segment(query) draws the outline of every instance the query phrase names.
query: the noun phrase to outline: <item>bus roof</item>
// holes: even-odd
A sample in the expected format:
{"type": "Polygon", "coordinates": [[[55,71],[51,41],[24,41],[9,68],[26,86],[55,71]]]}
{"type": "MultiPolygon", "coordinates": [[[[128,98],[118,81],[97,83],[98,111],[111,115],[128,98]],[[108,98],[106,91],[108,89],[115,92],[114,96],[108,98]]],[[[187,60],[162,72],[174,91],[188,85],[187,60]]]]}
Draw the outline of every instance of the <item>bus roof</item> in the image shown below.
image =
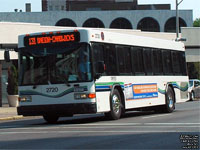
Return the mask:
{"type": "Polygon", "coordinates": [[[63,33],[78,31],[80,34],[80,42],[89,42],[87,43],[94,42],[107,43],[116,44],[127,45],[138,46],[154,48],[165,49],[178,50],[183,51],[185,50],[184,45],[182,42],[176,42],[176,41],[160,39],[151,37],[143,36],[138,35],[138,31],[136,30],[131,31],[129,30],[106,29],[82,28],[75,28],[71,27],[73,28],[69,28],[66,30],[56,31],[46,32],[42,32],[25,35],[20,35],[19,38],[19,42],[18,46],[19,48],[24,47],[24,37],[29,36],[46,35],[50,34],[63,33]]]}

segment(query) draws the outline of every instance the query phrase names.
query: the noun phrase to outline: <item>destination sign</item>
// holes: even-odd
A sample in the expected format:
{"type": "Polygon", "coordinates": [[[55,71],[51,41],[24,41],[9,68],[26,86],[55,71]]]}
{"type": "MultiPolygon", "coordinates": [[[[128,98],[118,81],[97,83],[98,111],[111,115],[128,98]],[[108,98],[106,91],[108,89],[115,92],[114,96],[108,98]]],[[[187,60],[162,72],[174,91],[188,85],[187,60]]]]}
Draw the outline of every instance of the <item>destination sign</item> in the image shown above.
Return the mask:
{"type": "Polygon", "coordinates": [[[67,33],[63,33],[49,34],[38,35],[32,36],[28,36],[24,37],[24,45],[27,47],[37,46],[41,45],[42,46],[47,45],[51,45],[63,43],[74,42],[79,42],[80,40],[80,33],[78,32],[71,32],[67,33]]]}

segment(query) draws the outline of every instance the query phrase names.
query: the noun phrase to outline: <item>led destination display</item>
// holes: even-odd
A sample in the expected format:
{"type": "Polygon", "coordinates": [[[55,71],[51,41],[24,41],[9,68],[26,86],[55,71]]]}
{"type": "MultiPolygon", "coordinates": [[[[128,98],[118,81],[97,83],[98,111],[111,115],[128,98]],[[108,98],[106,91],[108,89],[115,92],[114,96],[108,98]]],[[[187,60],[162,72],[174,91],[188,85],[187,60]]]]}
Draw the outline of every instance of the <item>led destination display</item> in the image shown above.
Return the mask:
{"type": "Polygon", "coordinates": [[[63,33],[51,34],[47,34],[31,36],[26,36],[24,39],[24,45],[27,47],[43,45],[43,46],[46,45],[58,44],[62,43],[75,42],[79,42],[80,40],[80,33],[78,32],[71,32],[69,33],[63,33]]]}

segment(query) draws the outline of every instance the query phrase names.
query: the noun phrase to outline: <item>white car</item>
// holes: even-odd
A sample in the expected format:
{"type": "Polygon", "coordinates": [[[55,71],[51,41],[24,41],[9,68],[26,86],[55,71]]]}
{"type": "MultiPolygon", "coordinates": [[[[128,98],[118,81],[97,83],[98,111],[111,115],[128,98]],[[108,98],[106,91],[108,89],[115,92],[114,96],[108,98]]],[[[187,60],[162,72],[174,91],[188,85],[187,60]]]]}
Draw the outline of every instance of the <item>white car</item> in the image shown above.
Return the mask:
{"type": "Polygon", "coordinates": [[[190,100],[193,100],[197,98],[200,98],[200,80],[196,79],[190,79],[189,82],[189,89],[188,89],[190,97],[190,100]]]}

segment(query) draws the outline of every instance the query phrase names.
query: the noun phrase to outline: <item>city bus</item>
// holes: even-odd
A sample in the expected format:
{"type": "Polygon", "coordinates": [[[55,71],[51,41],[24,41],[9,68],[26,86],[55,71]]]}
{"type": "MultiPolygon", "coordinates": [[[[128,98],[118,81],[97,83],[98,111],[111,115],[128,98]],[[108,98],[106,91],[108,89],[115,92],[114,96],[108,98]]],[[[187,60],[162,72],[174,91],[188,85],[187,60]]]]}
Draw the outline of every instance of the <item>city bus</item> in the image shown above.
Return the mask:
{"type": "Polygon", "coordinates": [[[18,52],[19,56],[19,106],[17,109],[19,115],[28,116],[43,116],[44,120],[50,123],[54,123],[58,121],[59,117],[67,117],[76,114],[90,114],[103,113],[112,120],[118,120],[126,111],[135,110],[152,110],[170,113],[175,110],[175,103],[184,102],[188,100],[188,79],[186,65],[184,43],[134,35],[133,33],[122,33],[101,29],[79,29],[66,29],[66,30],[23,35],[19,36],[18,52]]]}

